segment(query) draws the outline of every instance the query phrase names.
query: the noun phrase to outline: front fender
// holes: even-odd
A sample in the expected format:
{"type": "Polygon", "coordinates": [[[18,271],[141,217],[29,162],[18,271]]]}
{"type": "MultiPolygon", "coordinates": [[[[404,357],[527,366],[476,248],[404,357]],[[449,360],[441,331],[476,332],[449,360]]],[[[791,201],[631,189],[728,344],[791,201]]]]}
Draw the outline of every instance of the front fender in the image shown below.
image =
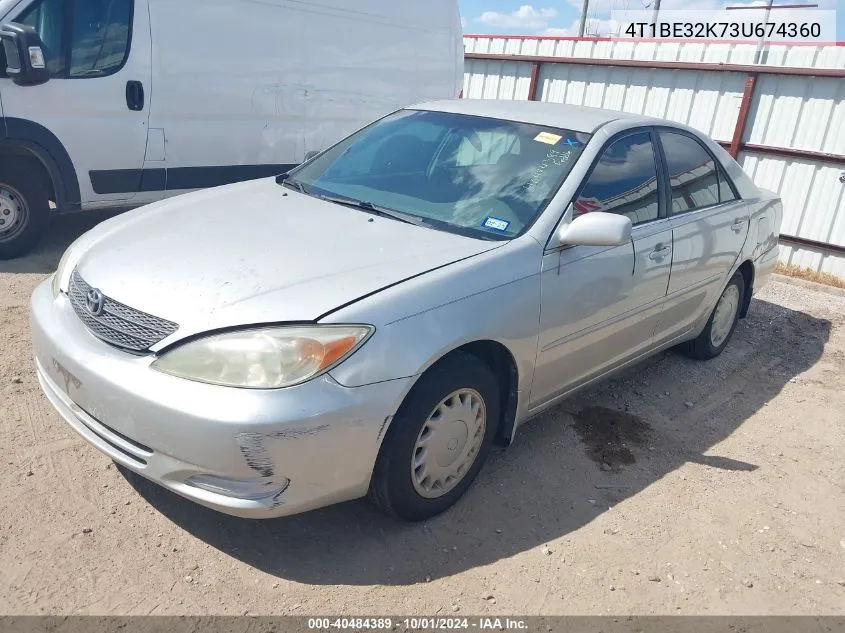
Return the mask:
{"type": "Polygon", "coordinates": [[[320,322],[329,323],[370,323],[376,326],[376,333],[359,351],[331,372],[332,377],[344,386],[358,386],[421,374],[450,352],[468,343],[490,340],[504,345],[515,359],[518,375],[518,392],[529,394],[536,361],[540,307],[540,267],[542,248],[529,237],[520,247],[512,244],[424,275],[377,294],[332,314],[320,322]]]}

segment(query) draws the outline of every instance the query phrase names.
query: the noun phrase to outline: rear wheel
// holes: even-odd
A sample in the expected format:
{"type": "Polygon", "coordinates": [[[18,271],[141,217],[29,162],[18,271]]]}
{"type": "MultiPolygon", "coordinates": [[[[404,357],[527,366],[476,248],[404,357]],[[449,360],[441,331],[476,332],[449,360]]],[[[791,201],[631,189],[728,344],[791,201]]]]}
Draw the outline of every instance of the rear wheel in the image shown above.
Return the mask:
{"type": "Polygon", "coordinates": [[[706,360],[714,358],[722,352],[730,340],[735,330],[746,290],[744,278],[740,273],[736,273],[725,288],[704,329],[697,338],[685,344],[683,351],[692,358],[706,360]]]}
{"type": "Polygon", "coordinates": [[[379,509],[398,518],[410,521],[420,521],[441,513],[450,507],[463,495],[477,475],[491,447],[499,419],[499,392],[496,379],[489,367],[474,356],[459,353],[441,362],[423,376],[404,401],[391,424],[377,460],[368,497],[379,509]]]}
{"type": "Polygon", "coordinates": [[[50,211],[47,189],[32,170],[20,165],[0,165],[0,259],[10,259],[24,255],[34,247],[47,229],[50,211]]]}

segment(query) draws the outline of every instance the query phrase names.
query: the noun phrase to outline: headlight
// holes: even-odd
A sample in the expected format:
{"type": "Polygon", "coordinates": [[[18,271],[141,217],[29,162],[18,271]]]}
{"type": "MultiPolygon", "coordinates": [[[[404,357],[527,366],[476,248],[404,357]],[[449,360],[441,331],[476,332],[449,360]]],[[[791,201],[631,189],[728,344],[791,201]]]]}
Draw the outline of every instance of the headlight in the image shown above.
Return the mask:
{"type": "Polygon", "coordinates": [[[81,240],[81,236],[71,244],[65,251],[60,260],[56,271],[52,277],[51,281],[52,293],[55,299],[58,297],[61,291],[62,283],[65,276],[67,266],[76,245],[81,240]]]}
{"type": "Polygon", "coordinates": [[[275,389],[303,383],[327,371],[345,359],[364,343],[373,331],[372,326],[290,326],[238,331],[212,336],[187,343],[166,353],[152,364],[153,368],[164,373],[190,380],[224,386],[258,389],[275,389]]]}

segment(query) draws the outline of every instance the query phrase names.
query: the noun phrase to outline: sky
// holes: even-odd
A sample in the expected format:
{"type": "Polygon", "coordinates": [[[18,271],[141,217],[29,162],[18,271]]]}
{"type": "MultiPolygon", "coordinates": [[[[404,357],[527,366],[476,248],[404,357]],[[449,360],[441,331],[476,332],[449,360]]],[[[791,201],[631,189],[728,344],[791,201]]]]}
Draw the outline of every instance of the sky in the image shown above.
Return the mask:
{"type": "MultiPolygon", "coordinates": [[[[577,35],[579,17],[583,0],[531,0],[533,4],[525,4],[526,0],[460,0],[464,33],[493,34],[516,34],[577,35]]],[[[652,0],[590,0],[588,32],[607,30],[611,10],[640,10],[650,8],[652,0]]],[[[688,9],[717,10],[726,5],[755,4],[762,0],[662,0],[661,9],[688,9]]],[[[845,0],[801,0],[801,3],[818,4],[820,8],[837,10],[837,41],[845,41],[845,0]]],[[[774,4],[789,4],[796,1],[774,0],[774,4]]]]}

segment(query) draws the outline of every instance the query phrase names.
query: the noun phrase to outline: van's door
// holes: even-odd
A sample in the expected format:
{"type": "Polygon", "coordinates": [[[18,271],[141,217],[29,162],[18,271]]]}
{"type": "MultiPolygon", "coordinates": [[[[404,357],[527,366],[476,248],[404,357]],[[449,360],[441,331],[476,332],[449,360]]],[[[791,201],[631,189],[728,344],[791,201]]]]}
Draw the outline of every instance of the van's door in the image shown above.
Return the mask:
{"type": "Polygon", "coordinates": [[[68,203],[81,202],[83,207],[111,206],[120,201],[132,199],[142,188],[141,178],[146,148],[151,74],[151,52],[147,0],[35,0],[21,3],[5,20],[30,25],[38,31],[43,41],[51,80],[39,86],[17,86],[8,78],[0,78],[0,97],[4,106],[8,136],[55,147],[57,141],[69,155],[78,181],[81,200],[68,203]]]}

